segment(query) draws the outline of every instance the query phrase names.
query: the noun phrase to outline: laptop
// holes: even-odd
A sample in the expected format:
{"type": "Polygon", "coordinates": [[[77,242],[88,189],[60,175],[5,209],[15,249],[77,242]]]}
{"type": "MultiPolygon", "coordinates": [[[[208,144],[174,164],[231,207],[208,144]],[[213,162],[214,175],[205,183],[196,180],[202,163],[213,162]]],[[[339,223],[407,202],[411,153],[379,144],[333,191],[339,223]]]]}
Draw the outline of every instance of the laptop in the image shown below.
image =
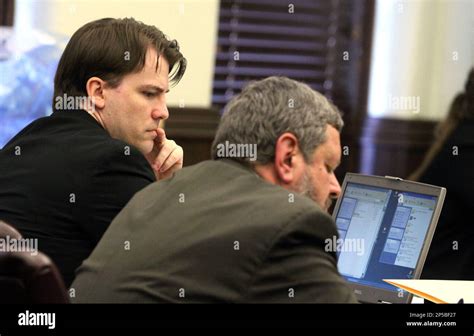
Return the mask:
{"type": "Polygon", "coordinates": [[[440,214],[446,193],[445,188],[404,180],[400,178],[387,176],[372,176],[348,173],[343,182],[341,194],[332,213],[339,232],[339,239],[333,238],[331,242],[326,240],[326,247],[334,248],[338,256],[338,269],[353,290],[359,301],[365,303],[410,303],[413,295],[384,281],[383,279],[419,279],[440,214]]]}

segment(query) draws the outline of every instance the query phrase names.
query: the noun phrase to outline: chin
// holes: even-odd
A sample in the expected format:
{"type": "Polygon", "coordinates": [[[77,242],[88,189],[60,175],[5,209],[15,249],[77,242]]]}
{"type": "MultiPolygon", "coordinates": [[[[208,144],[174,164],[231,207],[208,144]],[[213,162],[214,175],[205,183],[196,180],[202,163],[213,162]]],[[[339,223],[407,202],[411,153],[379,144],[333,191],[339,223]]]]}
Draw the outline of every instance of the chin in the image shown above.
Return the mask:
{"type": "Polygon", "coordinates": [[[147,153],[149,153],[153,152],[153,151],[156,147],[155,148],[155,144],[154,140],[150,140],[152,141],[147,141],[145,145],[147,153]]]}
{"type": "Polygon", "coordinates": [[[147,155],[148,154],[152,151],[153,147],[153,143],[141,142],[143,143],[139,143],[135,144],[135,146],[143,155],[147,155]]]}

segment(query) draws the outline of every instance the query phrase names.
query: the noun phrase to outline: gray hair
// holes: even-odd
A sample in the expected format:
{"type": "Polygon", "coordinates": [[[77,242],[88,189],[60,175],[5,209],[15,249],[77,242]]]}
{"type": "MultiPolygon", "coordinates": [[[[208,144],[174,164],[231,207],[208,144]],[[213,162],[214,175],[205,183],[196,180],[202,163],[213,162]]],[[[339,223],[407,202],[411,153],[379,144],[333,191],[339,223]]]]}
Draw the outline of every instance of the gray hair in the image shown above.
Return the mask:
{"type": "MultiPolygon", "coordinates": [[[[274,160],[275,152],[275,146],[278,139],[284,132],[289,132],[295,135],[299,142],[299,147],[306,162],[310,163],[314,152],[318,146],[326,141],[326,129],[328,124],[341,131],[343,124],[340,111],[321,94],[313,90],[306,84],[284,77],[277,77],[274,76],[248,84],[241,93],[232,99],[226,106],[215,136],[211,151],[212,158],[216,159],[220,157],[217,152],[218,145],[226,142],[236,144],[251,144],[256,145],[256,163],[266,164],[274,160]]],[[[236,161],[248,162],[249,158],[235,157],[236,161]]]]}

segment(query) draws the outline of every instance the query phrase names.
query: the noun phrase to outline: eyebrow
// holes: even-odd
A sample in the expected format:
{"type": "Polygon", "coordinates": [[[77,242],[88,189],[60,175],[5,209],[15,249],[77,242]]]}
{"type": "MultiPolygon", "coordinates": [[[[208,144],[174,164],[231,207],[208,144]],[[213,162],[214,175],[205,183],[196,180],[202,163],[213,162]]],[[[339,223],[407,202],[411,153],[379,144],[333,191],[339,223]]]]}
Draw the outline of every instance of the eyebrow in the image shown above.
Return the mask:
{"type": "Polygon", "coordinates": [[[150,90],[155,90],[159,92],[163,92],[168,93],[170,91],[168,87],[165,91],[165,89],[159,86],[154,85],[150,84],[146,85],[139,86],[141,90],[145,89],[150,90]]]}

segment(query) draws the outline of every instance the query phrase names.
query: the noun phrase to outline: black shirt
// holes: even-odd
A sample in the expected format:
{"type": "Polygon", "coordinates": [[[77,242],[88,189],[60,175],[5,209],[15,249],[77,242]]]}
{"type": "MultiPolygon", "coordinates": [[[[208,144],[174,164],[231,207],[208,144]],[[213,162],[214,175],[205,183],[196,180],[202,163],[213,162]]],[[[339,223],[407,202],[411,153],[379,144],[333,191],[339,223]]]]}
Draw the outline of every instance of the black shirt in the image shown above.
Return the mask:
{"type": "Polygon", "coordinates": [[[474,215],[473,211],[474,203],[474,120],[463,120],[450,135],[440,151],[420,178],[421,182],[447,187],[447,192],[445,201],[423,270],[422,278],[464,280],[474,280],[474,215]]]}
{"type": "Polygon", "coordinates": [[[14,137],[0,152],[0,218],[18,229],[25,238],[38,238],[38,249],[52,258],[59,268],[68,287],[72,281],[75,270],[92,251],[112,220],[136,192],[155,181],[154,173],[143,155],[135,148],[122,141],[111,138],[96,120],[85,111],[81,110],[55,111],[51,116],[35,120],[14,137]]]}

